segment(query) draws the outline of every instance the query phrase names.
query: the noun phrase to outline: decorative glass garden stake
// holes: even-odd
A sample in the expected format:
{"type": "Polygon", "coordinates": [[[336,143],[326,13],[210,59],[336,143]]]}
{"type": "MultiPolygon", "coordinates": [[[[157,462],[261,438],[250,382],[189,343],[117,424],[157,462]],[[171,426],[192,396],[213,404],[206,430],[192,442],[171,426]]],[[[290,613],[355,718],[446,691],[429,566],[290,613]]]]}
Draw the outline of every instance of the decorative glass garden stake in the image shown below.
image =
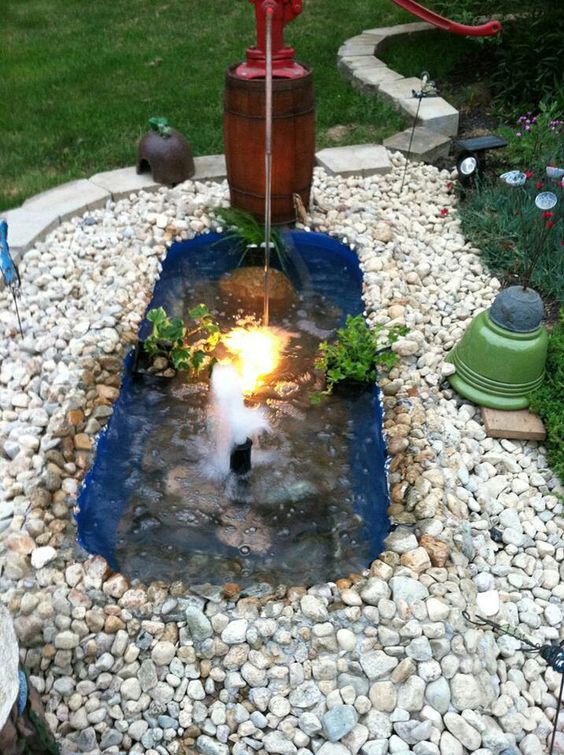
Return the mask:
{"type": "Polygon", "coordinates": [[[7,238],[8,228],[7,224],[5,220],[0,220],[0,265],[4,281],[6,285],[11,291],[13,297],[20,333],[23,339],[23,331],[18,306],[17,299],[20,295],[21,281],[18,269],[13,260],[10,254],[7,238]]]}
{"type": "Polygon", "coordinates": [[[421,91],[412,90],[412,96],[418,99],[417,109],[414,118],[406,157],[406,161],[400,189],[400,196],[402,192],[405,182],[414,135],[414,134],[421,105],[422,98],[437,96],[438,92],[435,82],[430,79],[430,75],[427,71],[423,71],[421,75],[421,91]]]}
{"type": "Polygon", "coordinates": [[[476,616],[475,620],[471,619],[467,611],[461,611],[465,620],[474,625],[484,628],[490,628],[495,632],[502,635],[508,635],[518,640],[527,646],[520,649],[525,653],[535,653],[541,656],[550,667],[555,671],[563,675],[558,696],[556,711],[552,736],[548,755],[552,755],[553,751],[558,720],[564,689],[564,641],[558,645],[554,644],[542,645],[535,644],[517,630],[509,625],[498,623],[480,616],[476,616]]]}

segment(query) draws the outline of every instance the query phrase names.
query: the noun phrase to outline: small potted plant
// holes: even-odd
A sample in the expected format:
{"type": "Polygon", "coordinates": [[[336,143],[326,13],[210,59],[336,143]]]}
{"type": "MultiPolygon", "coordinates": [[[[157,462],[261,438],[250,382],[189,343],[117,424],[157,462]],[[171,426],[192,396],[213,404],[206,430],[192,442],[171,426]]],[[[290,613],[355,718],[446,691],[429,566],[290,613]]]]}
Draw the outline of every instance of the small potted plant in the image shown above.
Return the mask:
{"type": "Polygon", "coordinates": [[[154,308],[147,313],[146,318],[153,326],[151,335],[144,340],[137,343],[134,354],[133,373],[144,374],[167,378],[174,377],[177,372],[188,372],[191,377],[196,375],[203,369],[213,364],[213,351],[219,342],[221,335],[219,328],[212,315],[203,303],[189,310],[189,316],[195,326],[189,331],[180,318],[170,318],[163,307],[154,308]]]}
{"type": "Polygon", "coordinates": [[[391,345],[408,332],[406,326],[395,326],[385,331],[385,345],[381,344],[381,336],[384,331],[384,325],[378,325],[370,330],[362,315],[353,316],[348,315],[344,327],[337,330],[337,338],[333,343],[322,342],[319,347],[320,354],[314,366],[323,373],[325,380],[325,389],[322,393],[314,395],[313,401],[318,402],[322,395],[329,395],[333,393],[354,396],[371,389],[378,376],[379,367],[391,368],[397,361],[398,357],[391,349],[391,345]]]}

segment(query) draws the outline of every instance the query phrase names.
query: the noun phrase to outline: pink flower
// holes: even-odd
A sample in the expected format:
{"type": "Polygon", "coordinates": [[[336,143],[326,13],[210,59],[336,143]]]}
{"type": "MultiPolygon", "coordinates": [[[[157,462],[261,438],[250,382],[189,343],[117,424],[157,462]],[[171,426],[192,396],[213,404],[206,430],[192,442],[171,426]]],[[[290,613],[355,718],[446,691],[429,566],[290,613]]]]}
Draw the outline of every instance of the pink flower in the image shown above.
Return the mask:
{"type": "Polygon", "coordinates": [[[518,137],[521,137],[522,135],[523,134],[519,131],[514,134],[518,137]]]}
{"type": "Polygon", "coordinates": [[[439,214],[441,217],[445,217],[449,214],[449,210],[446,208],[442,208],[439,213],[439,214]]]}
{"type": "Polygon", "coordinates": [[[526,179],[528,179],[532,177],[533,176],[533,172],[529,170],[528,169],[525,173],[526,179]]]}
{"type": "Polygon", "coordinates": [[[555,225],[554,221],[550,220],[547,220],[545,225],[548,230],[549,230],[555,225]]]}
{"type": "Polygon", "coordinates": [[[536,188],[537,189],[541,189],[543,186],[543,182],[541,181],[539,181],[535,184],[536,188]]]}
{"type": "Polygon", "coordinates": [[[554,214],[553,212],[549,211],[545,211],[543,214],[543,218],[546,219],[552,218],[554,214]]]}

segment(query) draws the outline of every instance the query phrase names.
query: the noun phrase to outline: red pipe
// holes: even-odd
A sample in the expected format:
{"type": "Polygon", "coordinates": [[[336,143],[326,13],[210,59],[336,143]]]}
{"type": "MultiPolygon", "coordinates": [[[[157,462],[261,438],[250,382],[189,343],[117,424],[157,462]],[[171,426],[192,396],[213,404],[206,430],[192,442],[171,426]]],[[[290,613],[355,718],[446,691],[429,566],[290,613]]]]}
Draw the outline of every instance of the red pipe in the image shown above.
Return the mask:
{"type": "Polygon", "coordinates": [[[393,0],[394,3],[406,10],[410,13],[435,26],[448,32],[466,36],[492,36],[497,34],[502,30],[502,26],[500,22],[495,20],[479,25],[474,26],[457,23],[442,16],[437,13],[426,8],[413,0],[393,0]]]}

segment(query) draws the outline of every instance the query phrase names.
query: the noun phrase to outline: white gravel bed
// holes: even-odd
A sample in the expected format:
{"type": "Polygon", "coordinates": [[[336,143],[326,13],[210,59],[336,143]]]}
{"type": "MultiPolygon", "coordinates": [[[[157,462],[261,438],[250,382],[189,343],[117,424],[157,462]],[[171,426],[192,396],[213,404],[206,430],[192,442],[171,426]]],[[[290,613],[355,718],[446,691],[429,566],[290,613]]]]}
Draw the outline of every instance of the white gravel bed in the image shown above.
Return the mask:
{"type": "MultiPolygon", "coordinates": [[[[208,210],[227,202],[227,185],[188,182],[174,189],[136,195],[66,223],[26,254],[21,264],[24,340],[19,339],[10,294],[0,291],[0,596],[15,618],[22,659],[45,702],[48,720],[66,753],[248,755],[270,753],[285,755],[381,755],[412,752],[418,755],[543,755],[553,723],[560,677],[538,657],[524,655],[517,640],[469,626],[461,616],[464,609],[513,625],[537,643],[555,641],[562,630],[563,548],[558,482],[547,464],[543,445],[487,438],[477,408],[458,398],[443,380],[451,368],[443,359],[476,313],[490,304],[500,284],[483,270],[477,252],[462,237],[447,172],[413,164],[403,196],[398,196],[404,160],[398,153],[390,175],[344,179],[316,170],[311,227],[354,243],[364,269],[366,306],[370,322],[408,324],[411,333],[396,345],[402,360],[382,382],[390,453],[391,519],[400,525],[387,539],[387,550],[362,574],[315,586],[259,587],[241,594],[237,586],[131,585],[100,558],[87,558],[76,546],[72,513],[80,483],[92,460],[97,437],[117,396],[122,359],[134,338],[168,243],[215,227],[208,210]]],[[[564,753],[564,733],[558,733],[556,752],[564,753]]]]}

